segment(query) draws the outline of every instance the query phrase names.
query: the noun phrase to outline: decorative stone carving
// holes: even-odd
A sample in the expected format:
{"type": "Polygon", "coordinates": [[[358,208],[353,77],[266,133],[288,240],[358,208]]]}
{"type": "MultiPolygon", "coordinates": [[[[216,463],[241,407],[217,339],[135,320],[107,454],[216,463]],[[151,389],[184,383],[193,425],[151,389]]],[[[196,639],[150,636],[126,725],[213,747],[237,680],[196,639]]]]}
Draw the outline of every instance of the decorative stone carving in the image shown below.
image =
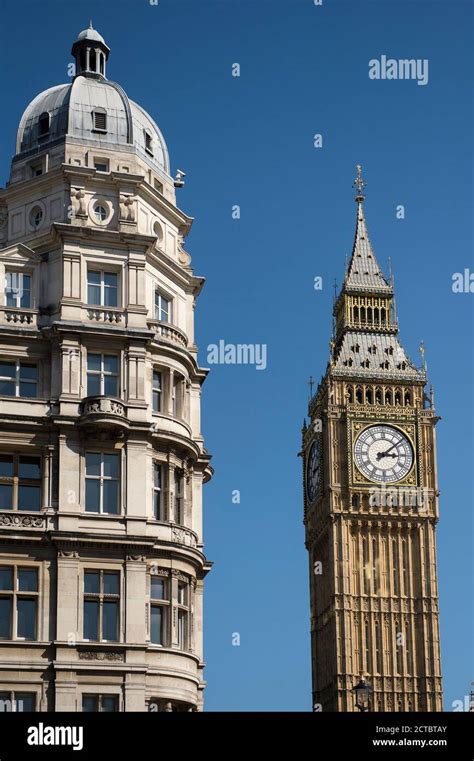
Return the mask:
{"type": "Polygon", "coordinates": [[[169,569],[157,566],[153,563],[150,567],[149,571],[151,575],[155,575],[163,577],[167,577],[171,574],[170,573],[169,569]]]}
{"type": "Polygon", "coordinates": [[[125,661],[125,657],[124,653],[116,651],[104,651],[88,650],[79,651],[79,659],[89,661],[104,661],[123,662],[125,661]]]}
{"type": "Polygon", "coordinates": [[[189,581],[189,577],[188,577],[176,569],[171,569],[171,573],[172,577],[176,578],[179,580],[187,583],[189,581]]]}
{"type": "Polygon", "coordinates": [[[145,562],[146,560],[146,556],[142,554],[131,554],[127,553],[126,558],[127,561],[145,562]]]}
{"type": "Polygon", "coordinates": [[[88,318],[97,322],[113,323],[117,324],[122,322],[123,318],[123,314],[121,312],[107,309],[96,308],[94,309],[88,309],[87,314],[88,318]]]}
{"type": "Polygon", "coordinates": [[[195,535],[190,531],[184,528],[172,527],[172,541],[174,541],[185,546],[196,547],[197,544],[195,535]]]}
{"type": "Polygon", "coordinates": [[[74,216],[82,217],[86,217],[87,215],[85,203],[85,194],[83,188],[71,188],[71,201],[72,209],[74,216]]]}
{"type": "Polygon", "coordinates": [[[84,407],[83,414],[85,415],[101,413],[116,415],[121,417],[125,417],[125,409],[123,404],[116,400],[105,397],[104,398],[96,397],[98,398],[91,399],[84,402],[84,407]]]}
{"type": "Polygon", "coordinates": [[[58,557],[65,558],[78,558],[79,556],[78,552],[75,550],[70,550],[58,549],[58,557]]]}
{"type": "Polygon", "coordinates": [[[132,195],[120,194],[120,221],[130,222],[135,223],[135,197],[132,195]]]}
{"type": "Polygon", "coordinates": [[[45,524],[45,520],[44,516],[40,516],[18,515],[10,512],[8,513],[0,513],[0,526],[11,526],[17,528],[44,528],[45,524]]]}

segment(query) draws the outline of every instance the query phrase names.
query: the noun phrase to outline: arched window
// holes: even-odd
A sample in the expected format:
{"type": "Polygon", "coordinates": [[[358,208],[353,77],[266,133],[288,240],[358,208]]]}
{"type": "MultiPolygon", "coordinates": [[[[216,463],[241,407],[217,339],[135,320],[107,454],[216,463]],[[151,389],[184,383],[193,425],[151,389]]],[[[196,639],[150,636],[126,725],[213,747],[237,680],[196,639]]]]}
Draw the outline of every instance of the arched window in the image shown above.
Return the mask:
{"type": "Polygon", "coordinates": [[[99,54],[100,72],[100,74],[104,75],[104,56],[103,54],[99,54]]]}
{"type": "Polygon", "coordinates": [[[368,556],[367,539],[363,537],[362,543],[363,573],[363,590],[364,594],[370,594],[369,585],[369,579],[370,571],[368,563],[368,556]]]}
{"type": "Polygon", "coordinates": [[[374,313],[374,321],[377,325],[379,322],[379,310],[376,306],[374,309],[373,315],[374,313]]]}
{"type": "Polygon", "coordinates": [[[96,53],[95,50],[91,49],[90,52],[90,59],[89,57],[90,65],[90,71],[95,72],[97,71],[96,53]]]}
{"type": "Polygon", "coordinates": [[[394,538],[392,541],[392,563],[393,585],[393,592],[395,596],[399,596],[399,578],[398,555],[398,547],[397,542],[394,538]]]}
{"type": "Polygon", "coordinates": [[[369,307],[367,309],[367,322],[371,324],[372,322],[372,309],[373,308],[369,307]]]}
{"type": "Polygon", "coordinates": [[[39,137],[49,134],[50,126],[50,118],[49,113],[45,112],[40,115],[38,122],[39,128],[39,137]]]}
{"type": "Polygon", "coordinates": [[[376,669],[377,673],[382,674],[382,651],[381,630],[380,623],[377,619],[375,622],[375,641],[376,669]]]}
{"type": "Polygon", "coordinates": [[[360,310],[360,318],[362,323],[365,323],[366,317],[366,312],[365,307],[361,307],[360,310]]]}
{"type": "Polygon", "coordinates": [[[353,310],[354,320],[356,322],[358,322],[359,318],[359,310],[358,306],[355,306],[353,310]]]}
{"type": "Polygon", "coordinates": [[[348,386],[347,389],[347,395],[348,403],[353,403],[353,390],[352,386],[348,386]]]}
{"type": "Polygon", "coordinates": [[[390,389],[387,389],[385,392],[385,404],[390,405],[392,404],[392,394],[390,389]]]}
{"type": "Polygon", "coordinates": [[[377,540],[374,536],[372,539],[372,576],[373,594],[376,594],[378,589],[377,561],[378,557],[377,550],[377,540]]]}
{"type": "Polygon", "coordinates": [[[365,623],[365,655],[366,671],[369,672],[371,671],[370,656],[370,628],[369,623],[367,620],[365,623]]]}
{"type": "Polygon", "coordinates": [[[410,405],[411,405],[411,395],[410,391],[406,390],[404,396],[404,400],[405,406],[410,405]]]}
{"type": "Polygon", "coordinates": [[[373,402],[373,397],[372,390],[369,386],[369,388],[366,388],[366,403],[368,404],[372,404],[373,402]]]}
{"type": "Polygon", "coordinates": [[[395,394],[395,405],[401,405],[401,401],[402,397],[401,398],[401,393],[400,389],[396,389],[395,394]]]}
{"type": "Polygon", "coordinates": [[[359,385],[356,389],[356,402],[362,404],[363,402],[363,392],[361,387],[359,385]]]}
{"type": "Polygon", "coordinates": [[[359,498],[357,494],[353,494],[351,498],[351,506],[354,507],[358,507],[359,503],[359,498]]]}
{"type": "Polygon", "coordinates": [[[377,387],[375,391],[375,400],[376,404],[382,404],[382,391],[380,387],[377,387]]]}
{"type": "Polygon", "coordinates": [[[384,325],[386,324],[386,312],[385,308],[381,308],[380,313],[381,320],[381,324],[384,325]]]}

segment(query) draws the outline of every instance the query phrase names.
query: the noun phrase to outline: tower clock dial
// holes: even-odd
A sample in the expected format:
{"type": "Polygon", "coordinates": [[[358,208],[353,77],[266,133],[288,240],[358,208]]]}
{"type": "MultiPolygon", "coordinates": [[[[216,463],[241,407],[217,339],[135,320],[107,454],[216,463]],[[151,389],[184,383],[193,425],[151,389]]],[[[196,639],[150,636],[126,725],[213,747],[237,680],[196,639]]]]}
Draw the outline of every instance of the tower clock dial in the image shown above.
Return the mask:
{"type": "Polygon", "coordinates": [[[306,485],[307,495],[309,502],[313,502],[317,495],[320,481],[321,459],[321,447],[319,437],[312,442],[307,460],[306,481],[306,485]]]}
{"type": "Polygon", "coordinates": [[[355,463],[360,472],[370,480],[375,482],[390,483],[399,481],[409,473],[412,467],[414,459],[412,446],[408,438],[402,431],[389,425],[375,425],[367,428],[357,437],[354,449],[354,457],[355,463]]]}

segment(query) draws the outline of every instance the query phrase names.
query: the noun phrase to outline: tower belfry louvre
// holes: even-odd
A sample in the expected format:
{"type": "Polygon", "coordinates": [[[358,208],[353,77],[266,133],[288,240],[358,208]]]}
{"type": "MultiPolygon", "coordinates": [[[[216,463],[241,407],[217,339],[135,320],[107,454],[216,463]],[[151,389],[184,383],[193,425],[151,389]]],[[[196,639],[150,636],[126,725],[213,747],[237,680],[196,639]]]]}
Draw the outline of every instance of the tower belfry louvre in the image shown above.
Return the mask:
{"type": "Polygon", "coordinates": [[[207,370],[199,366],[194,336],[194,307],[205,280],[195,275],[184,242],[193,220],[178,207],[166,142],[153,118],[105,75],[110,49],[92,25],[73,42],[76,74],[70,83],[47,88],[28,105],[20,122],[9,183],[0,190],[0,315],[0,703],[7,710],[66,711],[201,711],[204,683],[202,606],[203,580],[211,565],[204,555],[202,529],[202,486],[213,474],[201,432],[200,397],[207,370]]]}
{"type": "Polygon", "coordinates": [[[442,711],[435,531],[438,515],[438,497],[435,426],[437,421],[432,391],[429,399],[425,396],[426,368],[418,369],[406,354],[399,337],[395,311],[393,280],[385,277],[377,261],[367,231],[364,208],[363,181],[360,165],[355,183],[357,211],[354,245],[341,290],[334,304],[334,326],[327,369],[308,405],[309,424],[304,423],[302,435],[305,541],[309,556],[313,690],[313,704],[316,711],[356,711],[354,688],[362,676],[372,687],[370,711],[442,711]]]}

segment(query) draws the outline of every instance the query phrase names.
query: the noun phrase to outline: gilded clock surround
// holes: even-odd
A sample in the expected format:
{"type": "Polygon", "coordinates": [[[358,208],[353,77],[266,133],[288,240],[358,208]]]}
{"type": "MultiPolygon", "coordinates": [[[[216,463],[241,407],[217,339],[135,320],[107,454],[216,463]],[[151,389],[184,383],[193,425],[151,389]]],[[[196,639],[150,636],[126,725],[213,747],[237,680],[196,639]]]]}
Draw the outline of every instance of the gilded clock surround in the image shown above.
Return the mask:
{"type": "Polygon", "coordinates": [[[367,233],[363,203],[363,182],[359,168],[356,183],[357,220],[353,251],[340,294],[334,301],[334,326],[328,367],[308,405],[309,424],[303,423],[302,444],[305,542],[309,554],[313,696],[313,706],[316,711],[356,711],[353,689],[362,672],[373,687],[371,711],[442,711],[441,669],[439,639],[435,531],[439,513],[436,455],[436,414],[432,389],[426,397],[426,367],[417,368],[407,355],[399,339],[393,282],[382,274],[367,233]],[[366,479],[354,464],[354,443],[360,432],[377,424],[395,427],[408,438],[413,454],[412,468],[400,481],[381,483],[366,479]],[[321,440],[321,467],[318,492],[313,502],[309,502],[306,487],[307,458],[317,430],[321,440]]]}

